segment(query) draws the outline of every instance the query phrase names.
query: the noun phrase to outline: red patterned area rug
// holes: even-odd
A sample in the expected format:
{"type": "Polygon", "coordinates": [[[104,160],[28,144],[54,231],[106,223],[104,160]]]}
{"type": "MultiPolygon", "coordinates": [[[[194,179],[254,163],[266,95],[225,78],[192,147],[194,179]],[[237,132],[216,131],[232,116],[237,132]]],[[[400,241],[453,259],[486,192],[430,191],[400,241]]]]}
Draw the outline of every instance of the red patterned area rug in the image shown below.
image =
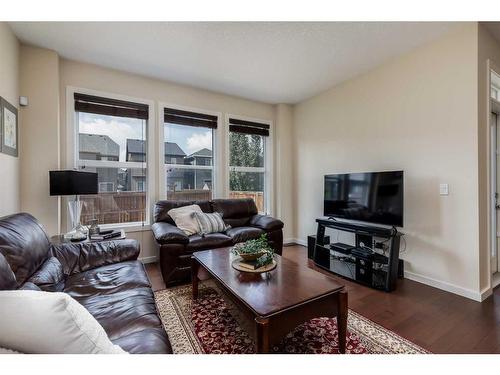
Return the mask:
{"type": "MultiPolygon", "coordinates": [[[[207,282],[200,286],[199,298],[193,302],[191,298],[191,286],[187,285],[155,292],[155,298],[161,319],[170,339],[174,353],[193,354],[201,353],[214,354],[254,354],[254,342],[245,330],[240,327],[237,308],[229,302],[213,283],[207,282]]],[[[426,350],[354,312],[349,310],[348,322],[347,353],[352,354],[417,354],[428,353],[426,350]]],[[[272,348],[275,353],[310,354],[338,354],[337,329],[336,319],[319,317],[306,322],[288,334],[279,346],[272,348]]]]}

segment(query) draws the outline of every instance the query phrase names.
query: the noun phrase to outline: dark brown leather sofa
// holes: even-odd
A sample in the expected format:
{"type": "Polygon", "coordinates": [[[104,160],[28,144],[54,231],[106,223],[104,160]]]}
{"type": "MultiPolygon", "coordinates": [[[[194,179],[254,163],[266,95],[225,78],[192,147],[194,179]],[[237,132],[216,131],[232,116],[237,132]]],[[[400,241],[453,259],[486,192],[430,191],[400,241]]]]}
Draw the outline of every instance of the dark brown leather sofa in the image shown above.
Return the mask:
{"type": "Polygon", "coordinates": [[[169,286],[188,281],[190,277],[190,260],[193,252],[204,250],[231,246],[237,243],[257,238],[266,232],[271,245],[277,254],[282,255],[283,237],[282,231],[283,222],[269,216],[259,215],[255,202],[251,199],[217,199],[210,201],[170,201],[166,200],[157,202],[154,209],[154,222],[152,230],[159,249],[160,263],[163,279],[166,285],[169,286]],[[174,222],[167,212],[171,209],[192,204],[198,204],[202,211],[208,213],[219,212],[226,224],[232,226],[224,233],[211,233],[202,237],[198,234],[187,236],[183,231],[176,227],[174,222]]]}
{"type": "Polygon", "coordinates": [[[134,240],[125,240],[94,243],[72,243],[52,245],[42,227],[34,217],[25,213],[0,218],[0,290],[25,289],[67,293],[85,307],[105,329],[111,341],[130,353],[171,353],[172,349],[167,335],[158,316],[150,283],[142,263],[137,260],[139,253],[139,243],[134,240]]]}

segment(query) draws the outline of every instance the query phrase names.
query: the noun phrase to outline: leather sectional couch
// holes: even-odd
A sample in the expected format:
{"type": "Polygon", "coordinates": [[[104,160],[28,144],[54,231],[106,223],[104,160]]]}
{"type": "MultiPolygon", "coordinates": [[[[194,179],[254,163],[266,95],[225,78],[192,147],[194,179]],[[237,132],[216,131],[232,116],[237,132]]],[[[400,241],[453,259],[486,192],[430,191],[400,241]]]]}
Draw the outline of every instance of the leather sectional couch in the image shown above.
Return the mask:
{"type": "Polygon", "coordinates": [[[130,353],[172,353],[171,345],[158,315],[151,286],[143,265],[137,258],[139,254],[139,243],[134,240],[126,240],[99,242],[71,243],[52,245],[44,230],[34,217],[25,213],[0,218],[0,290],[25,289],[67,293],[85,307],[103,327],[111,341],[130,353]]]}
{"type": "Polygon", "coordinates": [[[253,199],[216,199],[211,201],[170,201],[166,200],[157,202],[154,208],[154,222],[152,230],[159,249],[160,264],[164,283],[169,286],[188,281],[190,277],[191,256],[193,252],[231,246],[237,243],[258,238],[266,232],[271,245],[277,254],[282,255],[283,237],[282,231],[283,222],[272,217],[258,214],[257,208],[253,199]],[[232,227],[223,233],[211,233],[204,236],[197,234],[188,236],[177,227],[168,213],[170,209],[193,204],[198,204],[204,213],[219,212],[226,224],[232,227]]]}

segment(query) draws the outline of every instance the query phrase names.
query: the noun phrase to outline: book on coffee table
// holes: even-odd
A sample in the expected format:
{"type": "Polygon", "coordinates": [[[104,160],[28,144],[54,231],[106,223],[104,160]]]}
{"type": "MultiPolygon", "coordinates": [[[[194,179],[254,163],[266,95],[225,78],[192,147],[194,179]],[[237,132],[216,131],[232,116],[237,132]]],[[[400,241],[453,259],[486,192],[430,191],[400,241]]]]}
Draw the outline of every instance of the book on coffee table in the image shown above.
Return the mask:
{"type": "Polygon", "coordinates": [[[263,266],[262,264],[257,261],[259,260],[250,260],[246,261],[241,261],[237,264],[242,267],[251,270],[255,270],[263,266]]]}

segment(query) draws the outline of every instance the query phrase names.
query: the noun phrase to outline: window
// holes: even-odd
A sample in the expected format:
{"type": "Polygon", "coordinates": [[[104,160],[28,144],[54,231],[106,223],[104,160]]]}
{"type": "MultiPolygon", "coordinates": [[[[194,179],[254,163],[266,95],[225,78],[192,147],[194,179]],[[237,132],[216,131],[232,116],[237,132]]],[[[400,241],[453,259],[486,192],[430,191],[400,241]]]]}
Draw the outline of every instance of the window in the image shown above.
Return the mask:
{"type": "Polygon", "coordinates": [[[491,85],[490,90],[491,98],[496,99],[494,100],[500,101],[500,77],[497,73],[492,70],[491,69],[490,74],[491,85]]]}
{"type": "Polygon", "coordinates": [[[217,127],[217,116],[168,108],[164,109],[164,152],[166,185],[165,198],[171,200],[207,200],[213,197],[214,176],[213,163],[214,155],[214,132],[217,127]]]}
{"type": "Polygon", "coordinates": [[[266,171],[266,144],[269,137],[269,132],[270,126],[266,124],[230,118],[229,123],[229,190],[230,198],[252,198],[256,203],[259,212],[264,213],[268,211],[266,201],[266,186],[267,182],[266,171]]]}
{"type": "Polygon", "coordinates": [[[499,94],[500,90],[499,88],[492,85],[491,88],[491,97],[497,100],[500,100],[500,96],[499,94]]]}
{"type": "Polygon", "coordinates": [[[113,182],[100,182],[98,185],[98,191],[101,192],[112,192],[115,190],[113,182]]]}
{"type": "Polygon", "coordinates": [[[87,225],[93,219],[97,219],[100,224],[109,224],[147,222],[146,204],[147,158],[147,126],[149,111],[148,105],[82,94],[74,93],[76,120],[76,164],[79,169],[98,173],[98,188],[99,194],[80,197],[83,202],[81,221],[83,225],[87,225]]]}

